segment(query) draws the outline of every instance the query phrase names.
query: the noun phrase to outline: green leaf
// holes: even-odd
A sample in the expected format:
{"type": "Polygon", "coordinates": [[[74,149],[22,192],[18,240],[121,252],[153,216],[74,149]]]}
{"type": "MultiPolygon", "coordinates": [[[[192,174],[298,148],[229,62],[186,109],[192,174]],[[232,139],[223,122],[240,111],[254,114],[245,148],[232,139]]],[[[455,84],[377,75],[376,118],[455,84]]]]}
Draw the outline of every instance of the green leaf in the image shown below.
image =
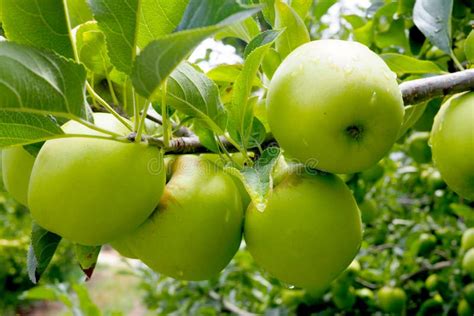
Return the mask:
{"type": "Polygon", "coordinates": [[[50,117],[42,115],[30,113],[25,113],[0,110],[0,148],[17,145],[25,145],[39,142],[58,137],[63,134],[63,132],[57,123],[50,117]]]}
{"type": "Polygon", "coordinates": [[[137,46],[143,48],[150,42],[156,38],[169,34],[177,27],[182,16],[188,1],[184,0],[171,1],[165,0],[131,0],[127,1],[105,0],[89,0],[90,5],[95,18],[98,22],[99,26],[105,34],[109,56],[113,65],[119,70],[124,72],[130,74],[132,70],[132,66],[136,56],[137,46]]]}
{"type": "Polygon", "coordinates": [[[274,9],[275,0],[260,0],[260,3],[264,5],[262,9],[262,12],[265,19],[270,26],[274,26],[275,20],[275,7],[274,9]]]}
{"type": "Polygon", "coordinates": [[[79,25],[87,22],[93,20],[92,13],[85,0],[66,0],[67,4],[71,27],[74,28],[79,25]]]}
{"type": "MultiPolygon", "coordinates": [[[[183,63],[170,75],[167,81],[167,103],[182,113],[198,120],[208,128],[215,132],[220,134],[225,126],[225,110],[222,105],[219,96],[218,89],[214,82],[208,78],[205,74],[198,70],[188,63],[183,63]]],[[[157,92],[157,100],[161,100],[161,91],[157,92]]]]}
{"type": "Polygon", "coordinates": [[[140,0],[140,14],[138,38],[138,46],[142,48],[144,47],[153,40],[170,33],[176,29],[179,24],[188,4],[189,0],[176,0],[172,1],[166,0],[140,0]]]}
{"type": "Polygon", "coordinates": [[[222,31],[216,34],[215,37],[216,40],[220,40],[229,37],[233,37],[238,38],[248,43],[254,37],[260,32],[257,22],[251,17],[250,17],[241,22],[233,24],[229,26],[222,31]]]}
{"type": "Polygon", "coordinates": [[[163,37],[150,43],[141,53],[136,60],[132,75],[132,82],[138,93],[147,98],[151,98],[154,93],[158,90],[161,84],[179,64],[201,41],[227,26],[241,21],[258,12],[259,8],[246,8],[239,5],[234,0],[226,0],[224,4],[217,0],[209,0],[205,1],[191,0],[189,4],[179,28],[184,31],[171,34],[163,37]],[[191,27],[197,27],[194,29],[187,30],[191,27]]]}
{"type": "Polygon", "coordinates": [[[413,21],[418,28],[430,41],[434,45],[446,53],[451,55],[451,17],[453,6],[453,0],[417,0],[413,10],[413,21]]]}
{"type": "Polygon", "coordinates": [[[280,149],[276,147],[270,147],[265,149],[262,154],[253,167],[245,167],[240,171],[233,167],[224,167],[224,170],[240,179],[243,183],[245,188],[249,194],[254,204],[259,211],[263,212],[266,207],[269,195],[273,187],[272,172],[280,156],[280,149]]]}
{"type": "Polygon", "coordinates": [[[314,12],[313,14],[316,21],[319,21],[321,17],[325,14],[326,14],[330,7],[336,3],[338,1],[336,0],[316,0],[316,2],[314,6],[314,12]]]}
{"type": "Polygon", "coordinates": [[[373,21],[369,21],[363,26],[355,29],[353,33],[354,35],[355,40],[365,45],[370,47],[372,44],[374,40],[374,32],[373,21]]]}
{"type": "Polygon", "coordinates": [[[474,64],[474,30],[472,30],[466,39],[464,43],[464,50],[467,60],[472,64],[474,64]]]}
{"type": "Polygon", "coordinates": [[[90,279],[92,275],[96,265],[100,251],[101,251],[101,246],[87,246],[76,244],[74,246],[76,260],[77,260],[82,270],[85,274],[88,279],[90,279]]]}
{"type": "Polygon", "coordinates": [[[79,302],[79,306],[82,313],[82,315],[93,316],[101,316],[102,314],[100,310],[97,305],[93,302],[89,294],[89,292],[87,288],[84,284],[80,284],[74,283],[72,286],[72,288],[76,294],[79,302]]]}
{"type": "Polygon", "coordinates": [[[404,135],[420,118],[423,114],[426,109],[428,103],[425,103],[427,102],[416,105],[409,105],[405,107],[404,117],[403,122],[398,134],[397,139],[398,139],[404,135]]]}
{"type": "Polygon", "coordinates": [[[247,47],[244,54],[246,55],[244,66],[235,83],[232,101],[228,106],[229,115],[227,128],[232,138],[242,145],[245,148],[250,148],[256,142],[249,143],[256,131],[258,135],[265,131],[263,124],[254,123],[254,116],[253,103],[249,102],[253,85],[253,81],[257,74],[265,54],[281,33],[278,31],[267,31],[260,34],[251,41],[247,47]]]}
{"type": "Polygon", "coordinates": [[[308,14],[309,10],[311,7],[313,0],[291,0],[291,6],[294,10],[301,18],[303,20],[305,19],[307,14],[308,14]]]}
{"type": "Polygon", "coordinates": [[[71,117],[72,116],[87,119],[87,110],[85,98],[85,90],[86,72],[83,66],[54,54],[37,49],[10,42],[0,42],[0,95],[0,109],[23,112],[32,112],[71,117]]]}
{"type": "Polygon", "coordinates": [[[57,290],[53,287],[47,285],[45,286],[38,286],[22,293],[21,298],[21,299],[26,300],[33,300],[50,301],[54,301],[58,300],[58,295],[57,290]]]}
{"type": "Polygon", "coordinates": [[[92,21],[79,26],[76,32],[76,45],[79,59],[86,67],[90,71],[96,74],[106,76],[113,68],[108,55],[104,33],[100,30],[96,22],[92,21]]]}
{"type": "Polygon", "coordinates": [[[89,4],[92,10],[94,17],[97,21],[99,26],[106,36],[107,46],[111,62],[117,69],[127,73],[131,73],[132,65],[136,55],[137,29],[139,6],[139,0],[120,1],[112,0],[90,0],[89,4]]]}
{"type": "Polygon", "coordinates": [[[36,284],[43,273],[49,264],[61,240],[61,237],[44,229],[35,223],[33,223],[31,237],[31,242],[27,258],[27,264],[28,274],[31,281],[36,284]]]}
{"type": "Polygon", "coordinates": [[[65,57],[74,58],[73,49],[68,29],[63,1],[51,0],[43,0],[39,2],[36,0],[0,0],[1,11],[9,13],[3,15],[3,22],[2,26],[5,30],[6,36],[9,40],[35,47],[48,49],[52,50],[65,57]]]}
{"type": "Polygon", "coordinates": [[[382,54],[381,56],[390,68],[393,71],[399,74],[407,73],[414,74],[425,74],[427,73],[440,74],[445,72],[435,63],[431,61],[424,60],[420,60],[416,58],[404,55],[393,53],[388,53],[386,54],[382,54]]]}
{"type": "Polygon", "coordinates": [[[275,28],[280,29],[285,29],[284,33],[276,40],[276,49],[280,54],[282,59],[283,59],[296,48],[301,45],[310,41],[310,37],[308,31],[304,22],[298,14],[289,6],[281,0],[277,0],[275,3],[275,12],[276,16],[275,21],[275,28]]]}
{"type": "Polygon", "coordinates": [[[380,48],[402,48],[405,52],[409,51],[409,45],[407,36],[405,32],[405,20],[401,19],[391,21],[388,31],[382,32],[377,32],[375,35],[375,41],[376,45],[380,48]]]}

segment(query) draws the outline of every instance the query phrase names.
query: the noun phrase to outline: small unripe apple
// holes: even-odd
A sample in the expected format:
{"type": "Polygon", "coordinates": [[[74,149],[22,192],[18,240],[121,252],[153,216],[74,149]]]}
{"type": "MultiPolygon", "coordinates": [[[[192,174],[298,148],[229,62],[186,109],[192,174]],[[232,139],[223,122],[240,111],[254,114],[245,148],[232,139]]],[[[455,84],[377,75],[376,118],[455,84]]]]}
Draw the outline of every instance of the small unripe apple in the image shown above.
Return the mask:
{"type": "Polygon", "coordinates": [[[258,210],[252,203],[249,207],[246,214],[244,234],[248,249],[258,264],[270,273],[284,282],[304,288],[316,294],[322,293],[339,274],[347,268],[357,254],[362,238],[362,231],[360,213],[351,192],[339,177],[329,174],[309,174],[302,170],[295,169],[273,189],[266,208],[263,212],[258,210]]]}
{"type": "Polygon", "coordinates": [[[395,142],[403,120],[404,110],[402,96],[396,80],[396,76],[379,56],[360,43],[337,40],[318,40],[303,45],[294,50],[281,64],[272,78],[267,97],[268,121],[275,138],[288,155],[314,168],[337,174],[358,172],[369,168],[377,163],[390,149],[395,142]]]}
{"type": "Polygon", "coordinates": [[[463,233],[461,241],[461,250],[465,252],[466,251],[472,248],[474,248],[474,228],[469,228],[463,233]]]}
{"type": "Polygon", "coordinates": [[[416,162],[422,164],[431,162],[432,156],[431,148],[428,143],[429,142],[430,134],[427,132],[416,132],[409,137],[407,142],[408,146],[408,152],[411,158],[416,162]]]}
{"type": "Polygon", "coordinates": [[[135,231],[118,240],[121,245],[125,245],[137,257],[154,270],[165,275],[178,279],[191,280],[201,280],[208,279],[218,274],[230,261],[238,249],[241,242],[243,215],[242,203],[239,190],[231,177],[210,161],[201,157],[185,155],[177,158],[172,164],[172,177],[166,186],[165,191],[157,208],[150,218],[135,231]]]}
{"type": "Polygon", "coordinates": [[[474,97],[474,91],[451,97],[441,108],[435,118],[430,140],[432,147],[433,161],[440,172],[442,177],[451,189],[461,196],[474,201],[474,97]]]}
{"type": "Polygon", "coordinates": [[[35,158],[22,147],[14,147],[12,148],[3,149],[2,154],[2,165],[3,181],[5,188],[12,196],[16,200],[27,207],[27,197],[29,181],[35,158]]]}
{"type": "MultiPolygon", "coordinates": [[[[51,140],[46,142],[40,151],[34,164],[30,180],[28,201],[32,216],[37,223],[44,228],[76,243],[87,245],[98,245],[106,243],[136,229],[151,214],[158,203],[165,185],[165,172],[163,166],[163,156],[160,150],[142,143],[126,143],[109,140],[79,137],[51,140]]],[[[94,115],[95,124],[100,127],[124,135],[130,132],[111,115],[102,113],[94,115]]],[[[62,126],[64,132],[72,134],[104,135],[72,120],[62,126]]]]}
{"type": "Polygon", "coordinates": [[[380,308],[384,311],[388,313],[400,314],[405,309],[407,298],[406,294],[403,289],[400,288],[384,287],[377,291],[377,297],[380,308]]]}

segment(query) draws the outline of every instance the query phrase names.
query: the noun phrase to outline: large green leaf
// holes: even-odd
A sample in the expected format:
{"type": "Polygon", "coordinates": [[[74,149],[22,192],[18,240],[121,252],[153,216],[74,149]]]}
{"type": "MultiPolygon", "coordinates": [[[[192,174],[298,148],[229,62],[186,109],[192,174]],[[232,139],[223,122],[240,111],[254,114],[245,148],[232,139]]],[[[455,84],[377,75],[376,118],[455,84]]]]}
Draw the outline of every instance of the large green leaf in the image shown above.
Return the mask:
{"type": "Polygon", "coordinates": [[[25,145],[35,143],[60,136],[64,133],[59,126],[51,117],[29,113],[16,112],[1,110],[0,108],[0,148],[16,145],[25,145]]]}
{"type": "Polygon", "coordinates": [[[182,31],[165,36],[150,43],[141,53],[136,60],[132,75],[132,81],[138,93],[147,98],[151,98],[158,89],[162,83],[179,64],[201,41],[227,26],[244,20],[253,14],[258,12],[259,8],[251,7],[252,8],[243,7],[234,1],[226,0],[225,3],[215,0],[200,1],[196,0],[191,0],[187,8],[184,16],[182,22],[179,27],[182,31]]]}
{"type": "Polygon", "coordinates": [[[275,12],[276,16],[275,21],[275,28],[279,29],[283,29],[286,31],[276,40],[276,48],[283,59],[296,48],[301,45],[310,41],[310,37],[308,31],[304,22],[295,10],[281,0],[277,0],[275,3],[275,12]]]}
{"type": "Polygon", "coordinates": [[[451,52],[451,15],[453,7],[453,0],[417,0],[413,10],[413,19],[415,24],[418,28],[430,41],[434,45],[449,55],[451,52]]]}
{"type": "Polygon", "coordinates": [[[99,26],[105,34],[106,38],[109,55],[112,63],[116,68],[126,73],[130,73],[132,69],[132,65],[136,55],[137,33],[138,26],[137,26],[139,7],[139,0],[128,0],[124,1],[108,0],[90,0],[89,4],[92,10],[94,17],[97,21],[99,26]]]}
{"type": "Polygon", "coordinates": [[[472,64],[474,64],[474,30],[472,30],[465,41],[464,45],[464,49],[467,60],[472,64]]]}
{"type": "Polygon", "coordinates": [[[424,60],[420,60],[413,57],[408,56],[394,53],[389,53],[383,54],[381,56],[390,68],[393,71],[399,74],[407,73],[414,74],[423,74],[428,73],[439,74],[444,72],[435,62],[424,60]]]}
{"type": "MultiPolygon", "coordinates": [[[[255,137],[256,132],[265,133],[265,129],[262,124],[255,123],[253,105],[249,101],[251,94],[254,79],[256,76],[265,54],[281,33],[280,31],[267,31],[260,34],[251,41],[247,47],[244,54],[246,57],[243,69],[235,81],[232,101],[228,106],[229,116],[228,129],[232,137],[245,148],[249,148],[255,143],[250,141],[255,137]]],[[[256,138],[263,140],[260,136],[256,138]]]]}
{"type": "Polygon", "coordinates": [[[0,109],[5,110],[51,114],[70,117],[74,116],[87,119],[87,109],[85,99],[85,90],[86,72],[83,66],[54,54],[37,49],[10,42],[0,42],[0,109]]]}
{"type": "Polygon", "coordinates": [[[67,4],[68,10],[71,26],[73,28],[79,25],[89,21],[93,20],[92,12],[88,6],[86,0],[66,0],[67,4]]]}
{"type": "Polygon", "coordinates": [[[40,1],[34,0],[0,0],[1,11],[9,13],[3,15],[3,22],[2,27],[4,28],[7,38],[18,43],[43,48],[50,49],[62,55],[70,58],[74,58],[72,44],[69,36],[69,32],[64,7],[64,2],[55,0],[44,0],[40,1]]]}
{"type": "Polygon", "coordinates": [[[44,271],[45,271],[51,260],[61,240],[61,237],[42,228],[35,223],[33,223],[31,237],[31,244],[27,256],[28,274],[32,282],[36,284],[44,271]]]}
{"type": "Polygon", "coordinates": [[[150,42],[153,40],[170,33],[175,30],[180,22],[189,0],[176,0],[172,1],[168,0],[141,0],[140,5],[140,14],[138,38],[138,46],[143,48],[150,42]]]}
{"type": "Polygon", "coordinates": [[[313,0],[291,0],[291,7],[296,11],[301,18],[303,20],[304,20],[313,2],[313,0]]]}

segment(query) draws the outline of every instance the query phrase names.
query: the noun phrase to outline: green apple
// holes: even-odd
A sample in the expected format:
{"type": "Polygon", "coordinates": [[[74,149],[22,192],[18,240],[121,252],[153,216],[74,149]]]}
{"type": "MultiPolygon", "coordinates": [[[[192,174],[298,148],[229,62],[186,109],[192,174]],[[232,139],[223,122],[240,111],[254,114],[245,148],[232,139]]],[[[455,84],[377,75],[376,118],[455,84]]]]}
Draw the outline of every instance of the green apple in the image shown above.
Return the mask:
{"type": "Polygon", "coordinates": [[[374,183],[376,182],[383,177],[385,170],[380,161],[379,163],[360,173],[360,177],[366,182],[370,183],[374,183]]]}
{"type": "Polygon", "coordinates": [[[462,268],[465,273],[469,275],[474,279],[474,248],[470,248],[465,254],[462,261],[462,268]]]}
{"type": "Polygon", "coordinates": [[[427,290],[431,291],[435,291],[438,287],[440,284],[440,280],[437,274],[430,274],[425,281],[425,286],[427,290]]]}
{"type": "Polygon", "coordinates": [[[379,56],[360,43],[337,40],[320,40],[305,44],[297,48],[284,60],[275,73],[270,84],[267,97],[268,118],[270,127],[275,138],[288,155],[311,167],[333,173],[355,173],[369,168],[377,163],[390,149],[395,142],[403,120],[404,110],[402,97],[395,75],[379,56]]]}
{"type": "Polygon", "coordinates": [[[460,316],[472,316],[474,313],[474,311],[467,301],[464,299],[462,299],[459,303],[457,309],[457,315],[460,316]]]}
{"type": "Polygon", "coordinates": [[[380,308],[384,311],[388,313],[397,313],[397,314],[401,313],[405,308],[407,297],[403,289],[390,287],[385,286],[378,290],[377,295],[378,303],[380,308]]]}
{"type": "MultiPolygon", "coordinates": [[[[30,180],[28,202],[33,218],[42,227],[76,243],[87,245],[98,245],[106,243],[136,229],[153,211],[160,199],[165,186],[165,173],[163,166],[163,156],[160,150],[142,143],[127,143],[109,140],[78,137],[52,140],[46,142],[40,151],[34,164],[30,180]]],[[[111,115],[103,113],[94,115],[95,124],[100,127],[124,135],[130,132],[111,115]]],[[[74,134],[102,135],[72,120],[63,125],[64,132],[74,134]]]]}
{"type": "Polygon", "coordinates": [[[375,201],[370,199],[367,199],[358,205],[361,213],[362,221],[367,224],[368,224],[374,221],[377,217],[379,213],[379,211],[377,205],[375,201]]]}
{"type": "Polygon", "coordinates": [[[441,108],[435,118],[430,140],[432,145],[433,161],[440,172],[442,177],[450,188],[458,194],[470,200],[474,200],[474,97],[474,92],[470,92],[455,96],[449,99],[441,108]]]}
{"type": "Polygon", "coordinates": [[[437,242],[437,238],[432,234],[426,233],[422,233],[416,242],[417,255],[424,256],[429,254],[436,246],[437,242]]]}
{"type": "Polygon", "coordinates": [[[418,132],[411,134],[407,141],[408,147],[408,154],[415,162],[420,163],[427,163],[431,162],[432,155],[430,147],[428,143],[430,136],[429,132],[418,132]]]}
{"type": "Polygon", "coordinates": [[[314,293],[320,293],[325,290],[336,277],[347,268],[357,253],[361,243],[362,233],[360,214],[355,201],[349,189],[338,176],[330,174],[308,174],[303,169],[295,170],[284,178],[274,189],[268,200],[267,208],[262,213],[251,203],[246,214],[244,234],[248,249],[258,264],[273,275],[283,281],[306,289],[314,293]]]}
{"type": "Polygon", "coordinates": [[[239,190],[231,177],[206,159],[190,155],[185,155],[177,157],[172,166],[173,174],[165,189],[163,196],[156,210],[148,220],[132,233],[125,236],[117,242],[126,244],[138,258],[155,271],[177,279],[194,280],[201,280],[208,279],[218,274],[230,261],[238,249],[241,242],[243,215],[242,203],[239,190]]]}
{"type": "Polygon", "coordinates": [[[463,288],[463,295],[467,302],[472,306],[474,306],[474,283],[470,283],[463,288]]]}
{"type": "Polygon", "coordinates": [[[3,149],[2,154],[2,165],[3,181],[5,188],[12,196],[16,200],[20,203],[26,206],[28,201],[27,197],[29,181],[35,158],[22,147],[13,147],[11,148],[3,149]]]}
{"type": "Polygon", "coordinates": [[[461,241],[461,247],[462,251],[466,251],[472,248],[474,248],[474,228],[469,228],[463,233],[461,241]]]}

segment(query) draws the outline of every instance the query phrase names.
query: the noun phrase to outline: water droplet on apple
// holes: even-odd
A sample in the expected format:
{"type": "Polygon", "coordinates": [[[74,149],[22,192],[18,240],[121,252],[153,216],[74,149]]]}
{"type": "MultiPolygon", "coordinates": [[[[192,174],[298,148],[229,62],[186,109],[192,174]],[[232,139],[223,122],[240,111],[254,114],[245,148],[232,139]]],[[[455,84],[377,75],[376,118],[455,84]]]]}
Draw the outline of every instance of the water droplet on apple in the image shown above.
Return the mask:
{"type": "Polygon", "coordinates": [[[370,101],[371,106],[372,105],[375,104],[375,103],[377,99],[377,93],[375,90],[372,94],[370,101]]]}
{"type": "Polygon", "coordinates": [[[266,204],[265,206],[265,203],[261,202],[260,202],[256,204],[256,207],[259,212],[264,212],[266,204]]]}

